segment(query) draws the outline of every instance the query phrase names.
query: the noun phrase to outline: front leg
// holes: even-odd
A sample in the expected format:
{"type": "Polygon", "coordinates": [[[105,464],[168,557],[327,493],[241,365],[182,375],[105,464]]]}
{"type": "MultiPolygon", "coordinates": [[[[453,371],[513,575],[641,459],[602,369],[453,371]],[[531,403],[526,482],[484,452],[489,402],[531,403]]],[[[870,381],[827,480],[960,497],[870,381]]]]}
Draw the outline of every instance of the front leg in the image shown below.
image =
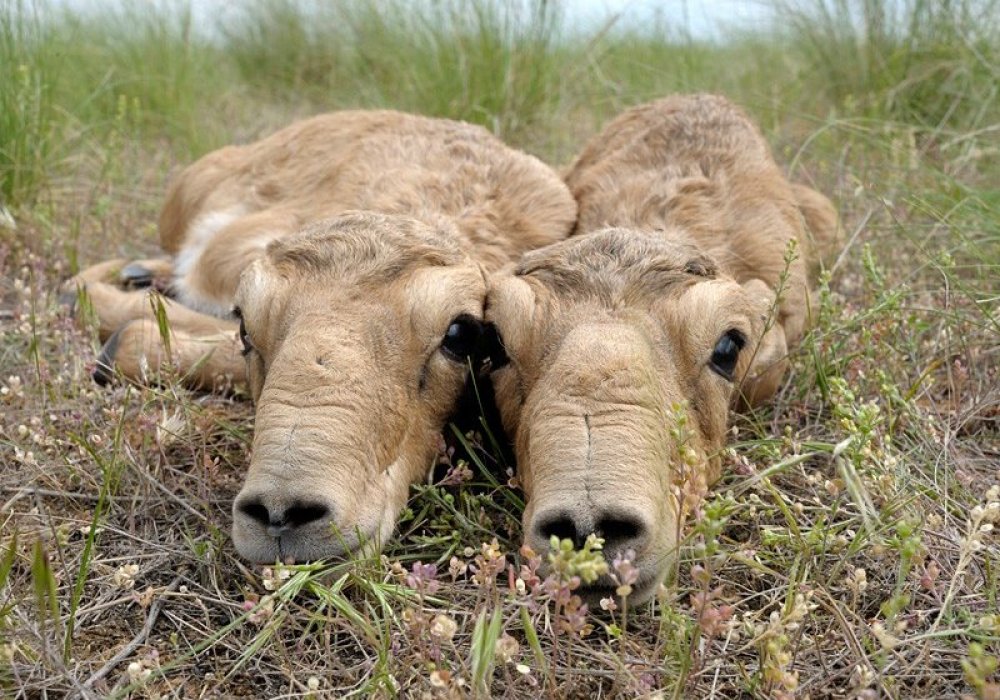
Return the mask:
{"type": "Polygon", "coordinates": [[[210,388],[217,383],[216,376],[228,375],[236,381],[243,381],[245,370],[237,337],[238,324],[233,319],[222,319],[197,312],[153,291],[125,291],[109,284],[91,282],[86,291],[97,311],[100,338],[104,341],[94,379],[104,385],[113,377],[114,369],[118,367],[125,378],[138,382],[146,381],[147,375],[157,375],[172,361],[186,383],[192,386],[210,388]],[[161,325],[166,331],[166,339],[162,338],[161,325]]]}
{"type": "Polygon", "coordinates": [[[202,328],[200,332],[192,332],[184,328],[171,326],[165,339],[162,334],[159,323],[154,319],[133,320],[122,327],[110,337],[101,349],[93,376],[95,381],[103,386],[111,382],[117,374],[130,381],[145,384],[159,380],[168,368],[175,368],[180,381],[188,387],[209,390],[246,383],[246,363],[240,351],[236,323],[213,318],[215,329],[202,328]]]}
{"type": "Polygon", "coordinates": [[[159,292],[168,296],[173,296],[171,286],[174,270],[172,262],[165,259],[148,259],[133,261],[122,267],[119,273],[119,283],[123,286],[130,289],[141,289],[152,288],[159,292]]]}
{"type": "Polygon", "coordinates": [[[103,343],[94,373],[94,380],[103,385],[113,380],[117,372],[126,379],[140,383],[158,379],[169,366],[175,368],[182,382],[194,388],[212,389],[220,386],[245,383],[245,365],[237,336],[238,324],[234,321],[197,312],[162,294],[169,291],[174,270],[171,261],[164,259],[137,260],[115,259],[86,268],[63,285],[63,296],[72,307],[81,291],[87,295],[97,320],[99,338],[103,343]],[[166,323],[166,340],[161,334],[161,314],[166,323]]]}
{"type": "Polygon", "coordinates": [[[145,319],[155,320],[157,315],[156,308],[161,305],[172,327],[196,334],[213,333],[224,320],[195,311],[154,291],[139,290],[127,291],[108,283],[94,282],[85,286],[86,294],[94,310],[97,321],[99,338],[103,343],[114,333],[131,321],[145,319]]]}
{"type": "Polygon", "coordinates": [[[63,284],[59,300],[73,313],[77,312],[76,305],[81,290],[86,292],[98,322],[99,335],[102,342],[126,321],[143,316],[142,305],[147,304],[143,291],[126,298],[124,290],[143,290],[151,288],[168,295],[173,269],[171,262],[165,259],[151,259],[131,261],[119,258],[99,263],[83,270],[63,284]]]}
{"type": "Polygon", "coordinates": [[[133,289],[153,287],[160,291],[168,290],[173,273],[173,264],[169,259],[155,258],[129,261],[123,258],[117,258],[90,266],[68,280],[63,286],[63,292],[75,293],[78,288],[93,283],[105,283],[133,289]]]}

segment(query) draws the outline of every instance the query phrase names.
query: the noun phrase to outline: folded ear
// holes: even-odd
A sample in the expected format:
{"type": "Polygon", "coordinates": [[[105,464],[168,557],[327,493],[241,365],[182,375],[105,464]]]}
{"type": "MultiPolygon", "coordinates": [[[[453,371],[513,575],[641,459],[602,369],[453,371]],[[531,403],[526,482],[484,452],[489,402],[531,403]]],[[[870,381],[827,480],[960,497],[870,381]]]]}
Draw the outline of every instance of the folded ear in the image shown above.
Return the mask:
{"type": "Polygon", "coordinates": [[[515,358],[522,349],[530,347],[534,324],[535,294],[530,284],[509,269],[504,269],[489,276],[487,284],[488,292],[484,307],[485,319],[481,336],[481,355],[483,362],[481,376],[505,366],[511,362],[506,347],[513,347],[515,358]]]}
{"type": "Polygon", "coordinates": [[[495,324],[491,322],[484,322],[481,327],[477,350],[474,359],[474,368],[477,376],[484,376],[509,363],[509,359],[501,336],[495,324]]]}
{"type": "Polygon", "coordinates": [[[740,386],[741,401],[748,407],[756,407],[766,402],[775,394],[780,385],[788,366],[787,347],[783,328],[776,323],[765,334],[756,348],[751,365],[740,386]]]}
{"type": "Polygon", "coordinates": [[[778,311],[774,308],[775,292],[758,278],[745,283],[743,287],[754,299],[759,300],[761,312],[761,328],[766,328],[757,344],[749,346],[746,350],[751,353],[751,363],[741,380],[739,388],[742,406],[756,407],[770,399],[776,392],[788,367],[788,347],[784,329],[775,316],[778,311]]]}

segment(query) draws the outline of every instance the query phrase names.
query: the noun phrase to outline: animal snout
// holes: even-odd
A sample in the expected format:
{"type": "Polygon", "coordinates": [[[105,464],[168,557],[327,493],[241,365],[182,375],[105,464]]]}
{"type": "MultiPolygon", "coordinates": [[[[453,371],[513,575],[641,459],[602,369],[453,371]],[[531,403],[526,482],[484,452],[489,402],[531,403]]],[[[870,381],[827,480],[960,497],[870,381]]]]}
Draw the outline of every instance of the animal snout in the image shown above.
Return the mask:
{"type": "Polygon", "coordinates": [[[239,495],[234,503],[234,542],[241,555],[253,561],[265,563],[281,560],[307,561],[337,555],[350,546],[336,536],[335,509],[331,503],[312,494],[279,494],[264,492],[248,491],[239,495]]]}
{"type": "Polygon", "coordinates": [[[529,544],[537,551],[545,551],[553,535],[561,540],[570,539],[577,549],[581,548],[591,534],[603,539],[605,552],[610,555],[629,549],[641,552],[649,536],[649,529],[641,515],[629,509],[596,509],[592,512],[579,512],[557,507],[537,510],[529,526],[529,544]]]}
{"type": "Polygon", "coordinates": [[[271,500],[268,504],[262,496],[241,496],[236,503],[237,510],[261,526],[270,537],[277,538],[288,532],[331,516],[331,509],[327,504],[313,501],[286,500],[271,500]]]}

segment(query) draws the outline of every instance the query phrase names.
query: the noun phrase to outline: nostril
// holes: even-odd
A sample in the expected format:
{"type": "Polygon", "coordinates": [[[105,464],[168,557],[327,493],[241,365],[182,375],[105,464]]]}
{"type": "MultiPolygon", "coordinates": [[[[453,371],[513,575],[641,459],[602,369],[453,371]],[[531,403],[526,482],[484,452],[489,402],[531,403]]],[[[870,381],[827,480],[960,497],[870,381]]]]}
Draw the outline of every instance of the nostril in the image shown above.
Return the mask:
{"type": "Polygon", "coordinates": [[[264,527],[270,536],[277,537],[283,533],[322,519],[329,515],[331,509],[326,505],[321,503],[294,501],[289,508],[283,508],[280,504],[270,508],[264,504],[263,499],[255,497],[238,500],[236,507],[238,511],[264,527]]]}
{"type": "Polygon", "coordinates": [[[270,514],[266,506],[265,507],[261,501],[254,499],[242,501],[238,505],[238,510],[252,519],[265,526],[271,525],[270,514]]]}
{"type": "Polygon", "coordinates": [[[323,518],[329,514],[329,509],[325,504],[309,503],[295,503],[285,512],[284,517],[283,524],[293,527],[298,527],[323,518]]]}
{"type": "Polygon", "coordinates": [[[557,513],[549,516],[544,516],[539,519],[536,529],[540,539],[547,543],[550,539],[554,536],[561,540],[568,539],[572,541],[576,544],[582,538],[573,520],[567,513],[557,513]]]}
{"type": "Polygon", "coordinates": [[[637,517],[619,514],[602,518],[597,522],[596,533],[604,539],[606,549],[610,550],[627,545],[644,536],[645,527],[642,521],[637,517]]]}

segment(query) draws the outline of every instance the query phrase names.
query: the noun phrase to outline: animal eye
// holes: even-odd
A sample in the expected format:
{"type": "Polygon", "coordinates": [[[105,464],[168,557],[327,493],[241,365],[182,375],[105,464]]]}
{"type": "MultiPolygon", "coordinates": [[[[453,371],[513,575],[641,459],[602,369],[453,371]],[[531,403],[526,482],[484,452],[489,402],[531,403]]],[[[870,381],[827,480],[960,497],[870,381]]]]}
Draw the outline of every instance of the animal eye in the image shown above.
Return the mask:
{"type": "Polygon", "coordinates": [[[455,318],[449,326],[441,342],[442,352],[450,359],[464,363],[469,358],[473,356],[477,350],[481,333],[481,323],[473,317],[464,315],[455,318]]]}
{"type": "Polygon", "coordinates": [[[709,363],[712,370],[726,379],[732,381],[740,350],[744,347],[746,340],[742,333],[732,328],[724,334],[717,342],[709,363]]]}

